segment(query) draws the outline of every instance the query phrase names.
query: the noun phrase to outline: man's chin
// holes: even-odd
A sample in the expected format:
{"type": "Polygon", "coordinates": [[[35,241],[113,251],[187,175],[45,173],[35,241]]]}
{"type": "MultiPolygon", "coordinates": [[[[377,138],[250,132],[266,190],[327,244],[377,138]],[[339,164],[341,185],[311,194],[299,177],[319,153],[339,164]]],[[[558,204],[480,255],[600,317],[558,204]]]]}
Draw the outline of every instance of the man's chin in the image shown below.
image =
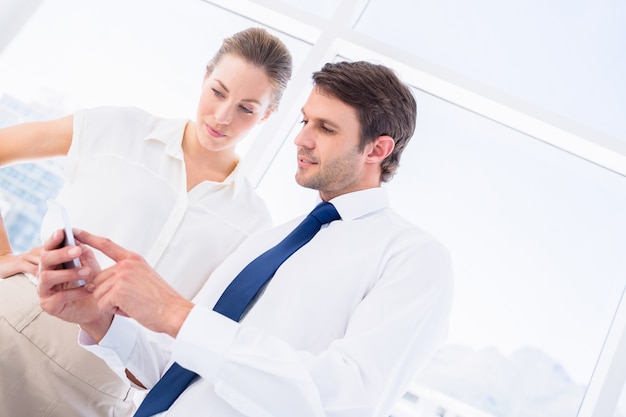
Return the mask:
{"type": "Polygon", "coordinates": [[[295,179],[298,185],[299,185],[305,188],[314,189],[318,189],[316,184],[315,181],[311,180],[310,178],[306,178],[303,176],[296,174],[295,179]]]}

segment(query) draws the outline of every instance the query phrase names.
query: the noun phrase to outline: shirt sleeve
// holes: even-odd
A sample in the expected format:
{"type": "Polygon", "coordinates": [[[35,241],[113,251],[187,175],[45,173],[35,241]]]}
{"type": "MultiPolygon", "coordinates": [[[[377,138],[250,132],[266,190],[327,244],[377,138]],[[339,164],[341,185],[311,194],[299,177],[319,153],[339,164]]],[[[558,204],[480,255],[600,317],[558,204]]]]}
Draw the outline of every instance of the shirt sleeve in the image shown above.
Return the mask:
{"type": "Polygon", "coordinates": [[[297,348],[260,327],[233,321],[215,312],[208,305],[197,305],[192,309],[175,340],[147,331],[132,320],[116,317],[110,330],[97,348],[91,350],[113,366],[126,366],[146,387],[152,387],[173,360],[200,375],[214,392],[207,395],[216,395],[242,414],[251,417],[385,417],[392,406],[406,390],[416,371],[422,367],[445,338],[452,297],[451,267],[447,253],[435,246],[424,249],[417,255],[412,251],[397,253],[384,264],[379,281],[356,306],[350,315],[344,334],[332,340],[325,349],[317,352],[297,348]]]}
{"type": "Polygon", "coordinates": [[[125,129],[129,131],[133,125],[125,122],[129,110],[121,107],[107,106],[103,106],[85,109],[79,109],[73,113],[73,129],[72,142],[65,159],[64,176],[66,180],[71,183],[77,174],[78,167],[81,161],[87,155],[91,155],[106,149],[122,149],[127,142],[128,133],[124,135],[116,134],[117,129],[125,129]]]}
{"type": "Polygon", "coordinates": [[[73,132],[71,145],[66,156],[63,174],[66,181],[71,182],[75,176],[77,167],[81,152],[81,138],[89,131],[84,128],[86,121],[86,117],[87,110],[79,109],[73,114],[73,132]]]}
{"type": "Polygon", "coordinates": [[[78,333],[79,343],[82,347],[104,360],[111,369],[124,379],[127,379],[124,370],[128,369],[145,387],[153,387],[170,364],[171,353],[170,348],[172,340],[169,336],[149,331],[132,319],[116,316],[109,330],[98,345],[88,333],[82,330],[78,333]]]}
{"type": "Polygon", "coordinates": [[[335,340],[322,352],[314,353],[294,348],[284,341],[259,328],[232,321],[205,307],[195,306],[180,331],[174,344],[173,359],[212,382],[217,395],[246,416],[358,417],[383,415],[406,390],[417,369],[422,367],[445,338],[452,295],[451,267],[446,252],[435,250],[415,257],[399,255],[386,264],[384,274],[391,279],[382,279],[358,305],[351,316],[344,336],[335,340]]]}

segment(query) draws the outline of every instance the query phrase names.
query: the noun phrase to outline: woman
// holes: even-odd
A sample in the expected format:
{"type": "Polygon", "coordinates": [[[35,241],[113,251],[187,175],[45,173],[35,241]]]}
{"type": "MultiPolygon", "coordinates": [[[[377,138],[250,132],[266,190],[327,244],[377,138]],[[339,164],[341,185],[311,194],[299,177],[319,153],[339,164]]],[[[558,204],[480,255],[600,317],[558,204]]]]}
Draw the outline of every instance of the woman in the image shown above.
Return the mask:
{"type": "MultiPolygon", "coordinates": [[[[140,254],[185,297],[192,298],[218,263],[252,233],[269,225],[269,215],[264,204],[240,173],[235,146],[256,125],[266,120],[277,107],[291,74],[291,56],[282,42],[262,29],[252,28],[227,38],[207,66],[195,121],[162,119],[135,108],[105,107],[79,111],[58,120],[17,125],[0,130],[0,165],[25,159],[66,155],[66,183],[56,199],[67,208],[73,226],[105,235],[140,254]]],[[[133,408],[128,381],[123,381],[96,358],[76,345],[77,329],[41,312],[38,306],[35,287],[19,272],[36,273],[39,257],[38,247],[22,255],[12,255],[3,226],[0,230],[0,276],[10,278],[0,281],[0,332],[4,347],[0,352],[0,415],[93,416],[129,415],[133,408]]],[[[45,217],[41,236],[47,236],[60,226],[45,217]]],[[[111,261],[98,253],[100,263],[106,267],[111,261]]],[[[118,374],[123,375],[124,367],[121,363],[118,374]]]]}

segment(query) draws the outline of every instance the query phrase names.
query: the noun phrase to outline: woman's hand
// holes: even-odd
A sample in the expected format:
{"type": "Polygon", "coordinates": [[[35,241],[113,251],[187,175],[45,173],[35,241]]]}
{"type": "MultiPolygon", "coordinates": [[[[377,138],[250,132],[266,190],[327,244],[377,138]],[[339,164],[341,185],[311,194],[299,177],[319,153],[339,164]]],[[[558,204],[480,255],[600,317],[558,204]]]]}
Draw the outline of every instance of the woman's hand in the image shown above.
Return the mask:
{"type": "Polygon", "coordinates": [[[29,273],[33,275],[37,274],[39,262],[41,257],[42,247],[32,248],[30,251],[18,255],[8,252],[0,255],[0,278],[7,278],[19,273],[29,273]]]}

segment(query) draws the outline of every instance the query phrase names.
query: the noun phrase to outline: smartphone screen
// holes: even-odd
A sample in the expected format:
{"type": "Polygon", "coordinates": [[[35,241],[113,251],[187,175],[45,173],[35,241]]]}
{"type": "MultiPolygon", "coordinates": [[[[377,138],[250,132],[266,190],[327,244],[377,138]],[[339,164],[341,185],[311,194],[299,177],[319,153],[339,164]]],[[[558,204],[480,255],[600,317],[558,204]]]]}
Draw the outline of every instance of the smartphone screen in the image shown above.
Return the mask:
{"type": "MultiPolygon", "coordinates": [[[[54,217],[56,222],[58,221],[64,232],[65,237],[62,246],[75,246],[76,244],[66,209],[61,204],[49,199],[48,204],[49,209],[54,217]]],[[[62,264],[65,269],[77,268],[81,267],[80,259],[75,258],[70,261],[62,264]]],[[[80,286],[84,286],[85,284],[84,280],[79,280],[75,283],[80,286]]]]}

